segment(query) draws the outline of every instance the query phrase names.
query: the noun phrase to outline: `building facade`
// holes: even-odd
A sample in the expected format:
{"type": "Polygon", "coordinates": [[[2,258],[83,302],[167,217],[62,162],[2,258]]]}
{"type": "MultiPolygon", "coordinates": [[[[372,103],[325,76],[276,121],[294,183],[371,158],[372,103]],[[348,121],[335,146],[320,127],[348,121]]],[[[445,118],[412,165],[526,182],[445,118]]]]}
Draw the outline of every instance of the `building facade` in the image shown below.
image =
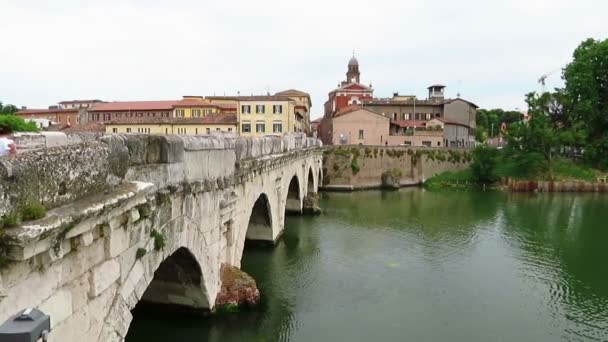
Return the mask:
{"type": "MultiPolygon", "coordinates": [[[[473,103],[460,98],[452,99],[445,99],[445,85],[433,85],[428,88],[428,98],[424,100],[419,100],[414,96],[400,96],[397,92],[390,98],[365,100],[362,104],[365,108],[390,118],[394,121],[405,122],[427,122],[434,119],[439,119],[443,123],[442,146],[456,148],[469,148],[475,146],[476,113],[478,107],[473,103]]],[[[436,142],[432,141],[434,147],[436,142]]]]}
{"type": "Polygon", "coordinates": [[[87,111],[89,122],[96,122],[107,123],[128,118],[152,118],[156,117],[165,118],[199,118],[204,117],[210,114],[225,113],[236,113],[236,107],[228,104],[215,104],[199,96],[184,96],[182,100],[166,101],[135,101],[113,102],[99,103],[87,111]]]}
{"type": "Polygon", "coordinates": [[[386,117],[356,105],[352,105],[342,109],[333,116],[332,123],[332,132],[331,137],[333,145],[385,145],[389,135],[390,119],[386,117]]]}
{"type": "Polygon", "coordinates": [[[224,133],[237,134],[238,124],[236,114],[228,114],[215,113],[200,117],[172,117],[168,116],[132,117],[127,117],[116,119],[105,124],[105,129],[106,133],[128,133],[182,135],[202,135],[209,134],[213,132],[220,132],[224,133]]]}
{"type": "Polygon", "coordinates": [[[80,122],[79,109],[25,109],[20,111],[15,114],[24,119],[45,119],[50,121],[55,124],[58,124],[64,126],[71,126],[78,125],[80,122]]]}
{"type": "Polygon", "coordinates": [[[62,101],[58,103],[60,109],[87,109],[91,108],[95,105],[101,103],[103,103],[103,101],[96,99],[92,100],[80,100],[62,101]]]}
{"type": "Polygon", "coordinates": [[[263,95],[261,96],[214,96],[206,97],[211,103],[222,104],[232,104],[236,106],[238,120],[240,124],[239,133],[244,136],[282,135],[293,132],[305,132],[308,130],[306,122],[310,108],[306,108],[305,112],[301,110],[296,110],[297,102],[291,96],[271,95],[263,95]]]}

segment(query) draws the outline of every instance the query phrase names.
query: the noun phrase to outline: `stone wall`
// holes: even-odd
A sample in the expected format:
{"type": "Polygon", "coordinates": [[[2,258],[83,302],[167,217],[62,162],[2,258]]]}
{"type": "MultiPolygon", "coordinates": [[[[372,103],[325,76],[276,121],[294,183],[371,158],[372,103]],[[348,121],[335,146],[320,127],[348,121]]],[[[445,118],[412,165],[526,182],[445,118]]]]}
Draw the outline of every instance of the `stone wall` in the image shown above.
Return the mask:
{"type": "Polygon", "coordinates": [[[510,190],[516,192],[603,192],[608,192],[608,184],[600,182],[574,181],[548,181],[526,180],[517,180],[508,178],[502,183],[510,190]]]}
{"type": "Polygon", "coordinates": [[[122,341],[126,336],[132,316],[131,311],[140,300],[181,305],[199,309],[212,309],[222,284],[220,276],[222,264],[239,267],[246,238],[252,228],[258,237],[274,242],[283,232],[287,198],[297,198],[301,209],[306,194],[316,192],[321,177],[321,152],[318,141],[299,135],[276,138],[233,138],[121,135],[109,135],[95,141],[31,152],[1,161],[4,172],[0,185],[11,191],[8,201],[3,202],[4,212],[11,212],[18,200],[34,196],[50,209],[44,218],[3,231],[2,248],[5,252],[0,269],[0,322],[25,307],[37,307],[51,316],[51,341],[122,341]],[[18,180],[24,189],[11,185],[11,180],[18,180]],[[290,189],[289,185],[294,178],[299,186],[290,189]],[[66,177],[69,181],[64,188],[60,184],[66,177]],[[263,198],[265,205],[255,207],[263,198]],[[28,179],[37,186],[27,185],[28,179]]]}
{"type": "MultiPolygon", "coordinates": [[[[57,147],[45,148],[33,148],[12,158],[0,158],[0,217],[23,206],[27,203],[39,202],[49,209],[84,196],[109,190],[124,182],[135,180],[150,182],[162,187],[188,179],[225,177],[233,175],[239,162],[274,154],[278,154],[304,148],[321,146],[319,141],[300,134],[287,135],[281,138],[275,137],[245,138],[227,138],[216,136],[184,136],[144,135],[108,135],[74,134],[56,138],[62,142],[57,147]]],[[[39,141],[41,147],[50,143],[46,135],[27,134],[20,137],[21,141],[39,141]]]]}
{"type": "Polygon", "coordinates": [[[324,148],[323,171],[323,190],[349,190],[382,187],[382,174],[387,171],[399,170],[401,186],[413,185],[422,183],[427,179],[446,171],[455,171],[467,169],[471,160],[471,154],[469,150],[417,148],[390,146],[329,146],[324,148]]]}

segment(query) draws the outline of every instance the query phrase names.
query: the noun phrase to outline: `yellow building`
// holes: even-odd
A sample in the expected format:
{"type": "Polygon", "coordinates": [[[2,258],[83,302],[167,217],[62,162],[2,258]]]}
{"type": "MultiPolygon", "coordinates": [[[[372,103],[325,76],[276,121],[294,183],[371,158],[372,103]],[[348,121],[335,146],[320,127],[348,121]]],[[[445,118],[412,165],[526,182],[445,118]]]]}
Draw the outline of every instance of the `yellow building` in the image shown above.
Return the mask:
{"type": "Polygon", "coordinates": [[[216,96],[205,97],[212,103],[226,105],[232,104],[236,106],[239,124],[239,133],[244,136],[282,135],[293,132],[306,132],[304,120],[300,110],[296,110],[297,103],[291,98],[287,96],[266,95],[264,96],[224,96],[220,97],[216,96]]]}
{"type": "Polygon", "coordinates": [[[105,127],[106,133],[131,133],[154,134],[200,135],[209,134],[212,132],[238,133],[238,124],[236,114],[228,114],[214,113],[201,117],[133,117],[117,119],[107,123],[105,127]]]}
{"type": "Polygon", "coordinates": [[[309,94],[295,89],[291,89],[279,92],[274,95],[279,96],[286,96],[295,101],[295,106],[296,120],[297,118],[296,124],[301,131],[306,133],[307,135],[311,135],[310,118],[310,110],[312,106],[312,102],[309,94]]]}

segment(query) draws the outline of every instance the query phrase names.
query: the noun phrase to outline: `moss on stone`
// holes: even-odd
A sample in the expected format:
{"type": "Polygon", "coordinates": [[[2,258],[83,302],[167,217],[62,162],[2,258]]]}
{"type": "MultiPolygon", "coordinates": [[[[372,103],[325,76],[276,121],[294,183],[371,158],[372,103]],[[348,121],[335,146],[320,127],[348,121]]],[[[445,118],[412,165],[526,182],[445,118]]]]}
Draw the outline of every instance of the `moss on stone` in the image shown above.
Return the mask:
{"type": "Polygon", "coordinates": [[[21,210],[21,219],[24,221],[31,221],[43,218],[46,214],[46,209],[43,205],[38,202],[32,202],[26,204],[21,210]]]}

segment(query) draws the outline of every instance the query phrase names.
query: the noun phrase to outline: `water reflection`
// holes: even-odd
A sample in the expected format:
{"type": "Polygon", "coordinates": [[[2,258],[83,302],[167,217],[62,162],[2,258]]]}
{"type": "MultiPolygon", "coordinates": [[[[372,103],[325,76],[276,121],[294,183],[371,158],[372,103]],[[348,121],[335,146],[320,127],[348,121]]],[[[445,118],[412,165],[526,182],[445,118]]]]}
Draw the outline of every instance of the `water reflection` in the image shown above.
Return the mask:
{"type": "Polygon", "coordinates": [[[608,273],[602,264],[608,259],[608,198],[599,196],[558,194],[554,195],[531,195],[494,192],[428,192],[418,189],[406,189],[396,192],[324,193],[322,203],[325,213],[318,217],[289,217],[282,241],[273,249],[246,249],[242,265],[258,282],[262,292],[262,302],[259,310],[214,318],[193,318],[137,316],[127,341],[165,341],[164,335],[180,341],[404,341],[495,341],[567,341],[608,340],[608,273]]]}

